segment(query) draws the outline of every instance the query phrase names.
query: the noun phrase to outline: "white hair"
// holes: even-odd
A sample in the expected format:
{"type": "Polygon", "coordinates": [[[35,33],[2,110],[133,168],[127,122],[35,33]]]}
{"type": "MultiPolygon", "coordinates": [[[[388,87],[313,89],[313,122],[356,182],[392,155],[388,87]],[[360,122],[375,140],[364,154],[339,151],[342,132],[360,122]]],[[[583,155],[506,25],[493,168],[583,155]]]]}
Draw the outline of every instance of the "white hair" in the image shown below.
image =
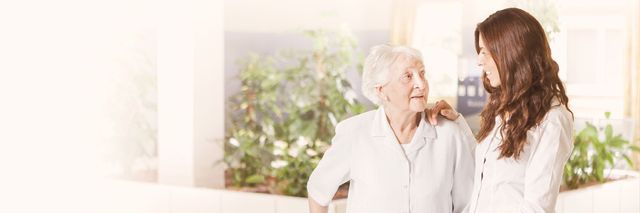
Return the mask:
{"type": "Polygon", "coordinates": [[[389,74],[393,64],[399,56],[406,56],[418,60],[422,62],[422,56],[419,51],[413,48],[404,46],[394,46],[387,44],[383,44],[372,47],[369,54],[366,58],[364,64],[362,78],[362,89],[363,95],[375,104],[379,105],[382,103],[376,91],[376,87],[382,86],[390,81],[389,74]]]}

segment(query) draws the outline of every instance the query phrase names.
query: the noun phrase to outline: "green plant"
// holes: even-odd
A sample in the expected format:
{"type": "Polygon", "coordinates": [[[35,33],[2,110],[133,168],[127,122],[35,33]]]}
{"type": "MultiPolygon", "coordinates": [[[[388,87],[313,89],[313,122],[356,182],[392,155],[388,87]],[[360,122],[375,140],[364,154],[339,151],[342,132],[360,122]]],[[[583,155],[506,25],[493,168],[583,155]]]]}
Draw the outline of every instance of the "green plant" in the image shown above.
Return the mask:
{"type": "MultiPolygon", "coordinates": [[[[624,159],[629,166],[633,166],[633,162],[628,155],[630,151],[640,152],[640,148],[632,144],[627,140],[623,138],[620,134],[615,135],[611,124],[609,123],[601,130],[587,121],[586,127],[576,134],[574,144],[574,149],[569,159],[564,168],[564,173],[563,177],[565,185],[570,189],[578,188],[580,185],[594,181],[599,182],[605,182],[608,175],[604,174],[605,169],[615,167],[618,161],[624,159]]],[[[608,120],[610,113],[606,112],[605,116],[608,120]]]]}
{"type": "Polygon", "coordinates": [[[313,43],[312,51],[301,51],[284,53],[271,56],[250,55],[244,62],[238,77],[242,83],[240,91],[229,99],[228,127],[224,161],[227,165],[231,178],[231,184],[236,187],[265,187],[269,192],[297,196],[306,196],[306,183],[309,176],[328,147],[338,121],[366,110],[365,106],[357,102],[355,93],[345,75],[349,69],[361,69],[360,60],[361,56],[355,52],[356,43],[350,35],[344,32],[332,33],[317,30],[303,32],[313,43]]]}

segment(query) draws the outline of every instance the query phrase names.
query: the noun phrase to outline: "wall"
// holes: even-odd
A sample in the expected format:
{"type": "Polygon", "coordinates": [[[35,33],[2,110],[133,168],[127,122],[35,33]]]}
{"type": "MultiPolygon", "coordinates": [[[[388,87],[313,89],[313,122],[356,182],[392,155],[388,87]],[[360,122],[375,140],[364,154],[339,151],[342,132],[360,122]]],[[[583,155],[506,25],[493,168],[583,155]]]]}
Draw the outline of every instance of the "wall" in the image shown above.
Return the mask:
{"type": "MultiPolygon", "coordinates": [[[[248,0],[240,0],[238,1],[225,1],[224,29],[225,33],[225,77],[227,84],[225,88],[225,97],[227,98],[238,91],[239,83],[235,78],[239,71],[238,62],[250,53],[267,54],[273,54],[278,51],[293,50],[308,50],[312,49],[311,42],[302,35],[303,30],[317,29],[336,30],[344,27],[350,30],[358,42],[359,51],[365,56],[371,46],[389,42],[389,23],[391,12],[390,8],[391,0],[378,1],[374,4],[365,0],[342,1],[335,0],[321,1],[305,0],[301,1],[283,0],[270,1],[248,0]]],[[[354,88],[359,92],[359,74],[353,70],[347,74],[354,88]]],[[[366,100],[359,94],[359,101],[366,100]]]]}

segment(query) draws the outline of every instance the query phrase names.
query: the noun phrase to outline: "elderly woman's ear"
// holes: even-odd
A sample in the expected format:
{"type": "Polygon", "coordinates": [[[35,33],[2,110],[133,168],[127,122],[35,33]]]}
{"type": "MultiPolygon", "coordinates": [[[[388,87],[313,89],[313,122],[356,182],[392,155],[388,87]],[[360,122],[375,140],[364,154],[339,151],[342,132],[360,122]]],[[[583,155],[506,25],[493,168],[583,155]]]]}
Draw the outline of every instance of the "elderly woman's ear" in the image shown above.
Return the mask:
{"type": "Polygon", "coordinates": [[[384,87],[380,86],[377,86],[376,89],[378,96],[382,103],[383,102],[389,102],[390,100],[388,96],[382,92],[382,88],[384,87]]]}

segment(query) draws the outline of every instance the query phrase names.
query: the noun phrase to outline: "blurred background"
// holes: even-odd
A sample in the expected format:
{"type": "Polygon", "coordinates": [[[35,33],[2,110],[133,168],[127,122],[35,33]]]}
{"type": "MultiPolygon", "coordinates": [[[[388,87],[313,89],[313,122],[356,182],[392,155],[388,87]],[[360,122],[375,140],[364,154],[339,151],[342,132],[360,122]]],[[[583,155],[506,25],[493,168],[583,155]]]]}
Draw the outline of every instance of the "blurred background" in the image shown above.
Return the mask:
{"type": "MultiPolygon", "coordinates": [[[[305,181],[330,144],[336,122],[375,108],[360,92],[360,76],[364,57],[372,46],[385,43],[411,46],[422,51],[430,85],[429,104],[444,98],[464,115],[474,132],[479,128],[478,116],[487,98],[479,78],[473,35],[476,25],[498,9],[520,7],[535,16],[545,29],[575,116],[575,150],[564,171],[564,184],[555,210],[559,212],[640,212],[640,97],[640,0],[382,0],[373,2],[361,0],[268,0],[174,0],[54,1],[29,0],[0,3],[0,112],[0,212],[307,212],[305,181]]],[[[348,185],[343,185],[329,211],[344,212],[348,185]]]]}

